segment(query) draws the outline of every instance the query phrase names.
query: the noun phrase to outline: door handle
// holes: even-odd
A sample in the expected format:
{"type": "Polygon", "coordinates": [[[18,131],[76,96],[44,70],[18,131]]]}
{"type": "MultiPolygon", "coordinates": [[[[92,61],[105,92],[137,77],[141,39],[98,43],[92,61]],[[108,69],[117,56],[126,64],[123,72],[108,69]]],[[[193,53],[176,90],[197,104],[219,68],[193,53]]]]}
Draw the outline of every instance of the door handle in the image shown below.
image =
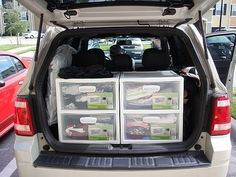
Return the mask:
{"type": "Polygon", "coordinates": [[[17,84],[22,85],[23,83],[23,81],[19,81],[19,83],[17,84]]]}

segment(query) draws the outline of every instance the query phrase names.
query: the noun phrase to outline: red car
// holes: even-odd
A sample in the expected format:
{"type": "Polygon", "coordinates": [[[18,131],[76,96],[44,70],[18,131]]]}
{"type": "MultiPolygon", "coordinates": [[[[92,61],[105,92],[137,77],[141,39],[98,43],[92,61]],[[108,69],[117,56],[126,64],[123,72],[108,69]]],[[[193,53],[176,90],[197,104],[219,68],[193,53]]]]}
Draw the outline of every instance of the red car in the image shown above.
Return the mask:
{"type": "Polygon", "coordinates": [[[31,58],[29,58],[19,57],[13,54],[5,52],[0,52],[0,137],[1,137],[10,130],[13,126],[13,120],[15,112],[14,108],[15,98],[20,85],[22,85],[25,77],[27,73],[28,68],[31,62],[31,58]]]}

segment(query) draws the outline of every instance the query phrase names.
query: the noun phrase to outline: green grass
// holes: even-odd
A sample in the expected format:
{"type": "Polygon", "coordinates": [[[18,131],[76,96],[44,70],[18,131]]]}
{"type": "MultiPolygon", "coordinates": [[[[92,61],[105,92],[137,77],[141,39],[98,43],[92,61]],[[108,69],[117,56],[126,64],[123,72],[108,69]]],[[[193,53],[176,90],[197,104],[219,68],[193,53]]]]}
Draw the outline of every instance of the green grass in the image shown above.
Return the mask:
{"type": "Polygon", "coordinates": [[[233,101],[231,107],[231,113],[233,118],[236,119],[236,86],[233,90],[233,101]]]}
{"type": "Polygon", "coordinates": [[[10,44],[3,44],[5,45],[0,45],[0,51],[5,51],[17,48],[21,47],[32,46],[30,45],[24,45],[10,44]]]}
{"type": "Polygon", "coordinates": [[[37,49],[35,48],[37,47],[33,46],[27,49],[23,50],[22,50],[18,52],[15,53],[18,55],[32,51],[35,51],[37,49]]]}
{"type": "Polygon", "coordinates": [[[144,50],[150,48],[151,48],[151,44],[143,44],[144,50]]]}
{"type": "Polygon", "coordinates": [[[113,45],[103,44],[99,44],[101,50],[102,49],[104,51],[109,51],[111,46],[113,45]]]}

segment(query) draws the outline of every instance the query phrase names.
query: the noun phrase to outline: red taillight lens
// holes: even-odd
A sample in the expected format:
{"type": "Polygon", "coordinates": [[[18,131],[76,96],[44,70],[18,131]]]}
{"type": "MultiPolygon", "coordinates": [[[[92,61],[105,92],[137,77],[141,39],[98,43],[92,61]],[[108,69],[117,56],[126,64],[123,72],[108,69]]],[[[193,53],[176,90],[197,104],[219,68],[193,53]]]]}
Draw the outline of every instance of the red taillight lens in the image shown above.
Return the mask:
{"type": "Polygon", "coordinates": [[[23,98],[17,98],[15,104],[15,109],[16,115],[14,120],[14,124],[15,132],[17,135],[26,136],[30,136],[34,135],[34,131],[33,124],[32,120],[31,115],[29,104],[27,99],[23,98]]]}
{"type": "Polygon", "coordinates": [[[231,129],[231,123],[230,106],[230,100],[228,96],[226,95],[222,96],[217,96],[213,103],[213,111],[211,124],[210,129],[210,134],[213,135],[222,135],[230,133],[231,129]]]}

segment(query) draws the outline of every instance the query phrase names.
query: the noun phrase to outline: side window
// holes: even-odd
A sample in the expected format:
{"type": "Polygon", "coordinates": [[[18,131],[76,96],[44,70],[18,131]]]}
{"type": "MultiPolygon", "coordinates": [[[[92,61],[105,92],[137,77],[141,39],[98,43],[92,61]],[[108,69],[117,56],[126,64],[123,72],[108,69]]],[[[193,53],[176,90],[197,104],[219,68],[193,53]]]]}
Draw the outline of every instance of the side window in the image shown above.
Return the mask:
{"type": "Polygon", "coordinates": [[[206,42],[207,40],[207,46],[212,56],[213,60],[231,60],[232,58],[233,51],[234,47],[235,35],[233,34],[228,34],[226,35],[219,35],[215,36],[207,37],[206,42]]]}
{"type": "Polygon", "coordinates": [[[7,56],[0,56],[0,76],[1,74],[0,78],[3,79],[4,79],[16,73],[17,71],[14,65],[11,61],[9,57],[7,56]]]}
{"type": "Polygon", "coordinates": [[[20,62],[22,61],[20,61],[16,58],[12,57],[8,57],[12,59],[10,60],[14,63],[17,70],[18,71],[20,71],[24,69],[25,68],[23,64],[20,62]]]}

